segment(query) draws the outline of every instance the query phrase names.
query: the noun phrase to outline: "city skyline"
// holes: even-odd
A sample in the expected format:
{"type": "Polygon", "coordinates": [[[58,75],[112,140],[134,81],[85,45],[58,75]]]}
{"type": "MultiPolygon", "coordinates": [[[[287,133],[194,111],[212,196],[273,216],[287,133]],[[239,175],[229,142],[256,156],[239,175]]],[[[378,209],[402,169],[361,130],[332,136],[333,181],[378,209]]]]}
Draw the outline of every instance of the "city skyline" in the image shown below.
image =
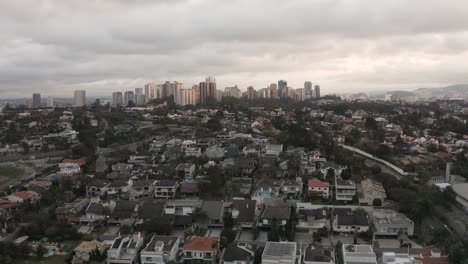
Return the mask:
{"type": "Polygon", "coordinates": [[[274,80],[286,78],[290,87],[301,88],[304,80],[319,80],[329,93],[338,93],[398,90],[409,90],[425,87],[438,87],[468,82],[464,62],[468,57],[468,19],[464,12],[468,7],[468,3],[457,1],[442,2],[438,1],[394,1],[388,2],[362,1],[352,4],[347,1],[279,1],[274,4],[269,1],[237,1],[230,3],[219,1],[90,1],[85,3],[74,1],[54,1],[32,2],[26,0],[1,2],[0,30],[3,46],[0,50],[0,96],[4,98],[18,98],[37,91],[53,96],[69,95],[75,90],[86,90],[99,96],[118,90],[132,89],[150,81],[178,80],[183,83],[195,84],[208,74],[218,77],[218,87],[229,87],[237,85],[243,89],[251,85],[257,89],[263,88],[274,80]],[[197,14],[208,9],[217,11],[201,19],[197,14]],[[169,19],[170,13],[179,16],[177,20],[169,19]]]}

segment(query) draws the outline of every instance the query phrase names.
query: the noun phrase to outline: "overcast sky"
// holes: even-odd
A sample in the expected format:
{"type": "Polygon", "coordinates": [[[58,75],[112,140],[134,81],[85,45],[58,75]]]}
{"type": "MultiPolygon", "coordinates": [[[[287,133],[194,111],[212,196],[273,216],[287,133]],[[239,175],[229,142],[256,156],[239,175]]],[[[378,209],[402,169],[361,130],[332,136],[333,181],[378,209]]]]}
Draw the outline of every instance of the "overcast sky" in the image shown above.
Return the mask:
{"type": "Polygon", "coordinates": [[[458,83],[468,83],[468,1],[434,0],[389,0],[385,1],[367,0],[262,0],[0,0],[0,98],[23,97],[37,91],[46,96],[71,96],[74,89],[86,89],[89,95],[108,95],[115,90],[127,90],[142,86],[149,81],[163,82],[167,80],[183,82],[186,87],[190,87],[208,75],[216,76],[219,89],[237,84],[244,90],[249,84],[258,89],[284,78],[290,87],[299,88],[308,80],[321,85],[323,93],[345,93],[363,91],[405,89],[442,86],[458,83]]]}

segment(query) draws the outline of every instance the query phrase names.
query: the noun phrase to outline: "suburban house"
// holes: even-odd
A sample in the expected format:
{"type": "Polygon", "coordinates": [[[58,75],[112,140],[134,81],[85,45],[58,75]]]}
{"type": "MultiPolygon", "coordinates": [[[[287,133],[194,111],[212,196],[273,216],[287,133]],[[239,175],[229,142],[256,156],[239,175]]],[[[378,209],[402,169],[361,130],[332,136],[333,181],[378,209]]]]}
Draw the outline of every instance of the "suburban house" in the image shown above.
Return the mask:
{"type": "Polygon", "coordinates": [[[252,199],[257,201],[257,207],[258,209],[262,209],[263,201],[265,198],[271,198],[278,197],[279,195],[280,186],[273,180],[268,178],[263,178],[258,181],[254,192],[252,196],[252,199]]]}
{"type": "Polygon", "coordinates": [[[176,236],[160,236],[154,235],[144,249],[140,253],[141,258],[140,259],[141,264],[163,264],[167,263],[171,261],[175,261],[180,242],[180,238],[176,236]]]}
{"type": "Polygon", "coordinates": [[[308,245],[305,249],[303,259],[303,263],[306,264],[334,264],[335,262],[335,258],[333,249],[324,247],[319,243],[313,243],[308,245]]]}
{"type": "Polygon", "coordinates": [[[155,182],[154,185],[154,197],[157,199],[173,199],[179,186],[179,182],[176,180],[166,179],[168,180],[160,180],[155,182]]]}
{"type": "Polygon", "coordinates": [[[313,179],[308,180],[308,194],[309,196],[322,197],[326,199],[330,198],[330,184],[327,182],[321,181],[315,178],[313,179]]]}
{"type": "Polygon", "coordinates": [[[357,191],[356,186],[354,182],[350,180],[344,180],[337,177],[335,177],[335,199],[338,201],[351,201],[353,200],[355,196],[357,191]]]}
{"type": "Polygon", "coordinates": [[[153,187],[153,181],[144,179],[143,180],[133,181],[130,192],[129,197],[130,201],[137,201],[145,198],[152,197],[154,188],[153,187]]]}
{"type": "Polygon", "coordinates": [[[81,166],[84,166],[87,162],[87,158],[85,157],[81,157],[83,158],[75,159],[64,159],[60,164],[59,162],[58,166],[60,170],[58,173],[61,175],[68,176],[77,174],[81,173],[81,166]]]}
{"type": "Polygon", "coordinates": [[[193,179],[195,172],[195,165],[190,163],[180,163],[176,168],[176,172],[179,178],[184,179],[193,179]]]}
{"type": "Polygon", "coordinates": [[[32,203],[36,203],[40,201],[41,199],[41,194],[38,193],[34,191],[29,190],[27,191],[20,191],[10,194],[4,198],[12,202],[19,203],[27,202],[32,203]]]}
{"type": "Polygon", "coordinates": [[[164,204],[160,202],[155,203],[153,202],[145,202],[141,205],[137,218],[137,225],[143,224],[144,222],[148,222],[148,221],[160,219],[165,215],[165,211],[164,204]]]}
{"type": "Polygon", "coordinates": [[[256,201],[254,200],[233,200],[231,204],[231,209],[232,217],[236,225],[242,228],[253,228],[255,225],[255,221],[256,201]]]}
{"type": "Polygon", "coordinates": [[[139,234],[135,236],[120,236],[115,238],[111,246],[107,252],[107,264],[130,264],[137,263],[138,256],[138,252],[143,244],[143,238],[139,234]]]}
{"type": "Polygon", "coordinates": [[[271,227],[274,223],[275,220],[277,224],[279,226],[285,226],[287,222],[290,218],[291,212],[291,208],[287,206],[266,206],[266,207],[260,217],[257,225],[260,227],[267,227],[267,228],[271,227]]]}
{"type": "Polygon", "coordinates": [[[86,185],[86,196],[89,197],[93,197],[100,196],[105,195],[103,194],[107,192],[107,187],[109,184],[101,180],[97,180],[94,180],[86,185]]]}
{"type": "Polygon", "coordinates": [[[222,226],[223,224],[223,219],[225,212],[224,202],[222,201],[203,201],[202,209],[206,214],[208,219],[207,220],[207,225],[210,226],[222,226]]]}
{"type": "Polygon", "coordinates": [[[120,200],[116,202],[116,205],[108,220],[109,225],[127,225],[131,226],[134,222],[136,217],[138,208],[138,204],[135,202],[120,200]]]}
{"type": "Polygon", "coordinates": [[[373,205],[374,200],[380,200],[380,204],[383,204],[385,197],[386,199],[386,194],[385,190],[382,185],[382,184],[371,179],[366,179],[361,182],[361,187],[360,192],[359,203],[363,205],[373,205]]]}
{"type": "Polygon", "coordinates": [[[267,144],[265,147],[265,155],[270,156],[279,156],[283,150],[283,145],[281,144],[267,144]]]}
{"type": "Polygon", "coordinates": [[[182,255],[185,264],[198,263],[202,263],[207,264],[214,263],[215,261],[218,250],[218,239],[213,237],[192,237],[187,239],[185,243],[183,248],[182,255]]]}
{"type": "Polygon", "coordinates": [[[343,244],[342,251],[343,260],[343,264],[353,264],[357,263],[362,264],[378,264],[377,259],[375,254],[371,245],[359,245],[343,244]]]}
{"type": "Polygon", "coordinates": [[[55,211],[55,213],[57,220],[60,220],[69,223],[69,224],[74,223],[79,223],[81,215],[83,215],[90,202],[91,201],[87,198],[83,198],[81,199],[77,199],[71,203],[67,203],[62,206],[57,207],[55,211]]]}
{"type": "Polygon", "coordinates": [[[107,189],[107,193],[110,197],[119,198],[124,198],[128,197],[130,188],[130,186],[129,182],[123,181],[113,181],[106,187],[107,189]]]}
{"type": "Polygon", "coordinates": [[[368,217],[364,215],[344,214],[334,214],[332,229],[334,232],[343,233],[356,233],[365,232],[369,230],[370,226],[368,217]]]}
{"type": "Polygon", "coordinates": [[[256,161],[255,159],[245,158],[241,158],[239,159],[238,159],[236,164],[239,166],[240,174],[241,177],[251,177],[256,167],[256,161]]]}
{"type": "Polygon", "coordinates": [[[255,245],[244,242],[238,242],[240,243],[233,242],[226,247],[222,253],[221,258],[221,264],[254,264],[254,257],[256,248],[255,245]]]}
{"type": "Polygon", "coordinates": [[[262,264],[296,264],[297,252],[297,242],[270,242],[270,241],[266,243],[262,256],[262,264]]]}
{"type": "Polygon", "coordinates": [[[414,235],[414,222],[406,216],[391,209],[381,208],[374,208],[373,213],[373,222],[375,229],[374,234],[377,236],[398,236],[401,234],[405,234],[409,236],[414,235]]]}
{"type": "Polygon", "coordinates": [[[297,225],[297,229],[310,231],[309,233],[325,227],[329,229],[329,219],[328,214],[326,208],[321,208],[317,209],[298,209],[298,216],[299,220],[297,225]]]}
{"type": "Polygon", "coordinates": [[[302,194],[303,188],[302,178],[298,177],[295,181],[293,180],[287,180],[282,183],[281,190],[283,197],[285,197],[289,199],[296,199],[302,194]]]}
{"type": "Polygon", "coordinates": [[[341,176],[341,173],[347,168],[344,166],[342,166],[332,162],[326,162],[320,166],[320,171],[324,177],[327,177],[328,173],[330,170],[332,171],[334,176],[341,176]]]}
{"type": "Polygon", "coordinates": [[[87,207],[84,215],[80,217],[80,223],[85,224],[92,225],[96,225],[104,222],[108,215],[107,211],[109,211],[102,203],[98,202],[91,202],[87,207]]]}

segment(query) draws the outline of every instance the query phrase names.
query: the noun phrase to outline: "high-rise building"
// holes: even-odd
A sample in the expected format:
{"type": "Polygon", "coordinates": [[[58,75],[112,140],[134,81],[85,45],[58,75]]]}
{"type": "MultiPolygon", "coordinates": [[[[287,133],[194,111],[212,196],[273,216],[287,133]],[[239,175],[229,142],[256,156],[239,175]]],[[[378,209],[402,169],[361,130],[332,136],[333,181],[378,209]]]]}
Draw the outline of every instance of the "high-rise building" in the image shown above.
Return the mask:
{"type": "Polygon", "coordinates": [[[217,99],[216,80],[216,79],[210,76],[206,78],[205,82],[200,82],[199,87],[199,92],[200,104],[206,104],[208,98],[212,98],[215,100],[217,99]]]}
{"type": "Polygon", "coordinates": [[[74,93],[74,104],[72,104],[76,107],[81,107],[86,105],[86,91],[84,90],[75,90],[74,93]]]}
{"type": "Polygon", "coordinates": [[[147,103],[148,102],[156,98],[155,97],[156,84],[155,84],[151,82],[144,85],[144,92],[147,103]]]}
{"type": "Polygon", "coordinates": [[[253,100],[254,99],[256,94],[255,91],[254,87],[253,86],[249,86],[247,89],[247,97],[249,100],[253,100]]]}
{"type": "Polygon", "coordinates": [[[278,85],[276,83],[272,83],[271,85],[270,83],[269,90],[269,98],[276,99],[278,98],[278,85]]]}
{"type": "Polygon", "coordinates": [[[41,106],[41,95],[38,93],[33,93],[32,98],[32,108],[40,108],[41,106]]]}
{"type": "Polygon", "coordinates": [[[314,97],[313,87],[312,82],[308,81],[307,80],[304,84],[304,89],[303,96],[302,100],[305,100],[310,99],[314,97]]]}
{"type": "Polygon", "coordinates": [[[126,106],[130,104],[131,103],[135,104],[135,95],[133,91],[125,91],[124,94],[124,105],[126,106]]]}
{"type": "Polygon", "coordinates": [[[177,91],[178,95],[177,94],[178,101],[176,102],[177,104],[182,106],[189,105],[195,105],[195,95],[196,90],[192,89],[181,89],[177,91]]]}
{"type": "Polygon", "coordinates": [[[123,99],[122,92],[113,92],[112,95],[112,105],[116,106],[118,105],[122,105],[123,103],[123,99]]]}
{"type": "Polygon", "coordinates": [[[143,88],[135,88],[135,94],[143,94],[143,88]]]}
{"type": "Polygon", "coordinates": [[[315,92],[314,90],[315,94],[315,98],[320,98],[321,96],[320,91],[320,87],[319,85],[315,85],[314,88],[315,92]]]}
{"type": "Polygon", "coordinates": [[[194,105],[196,105],[200,104],[200,92],[199,85],[193,85],[192,88],[193,91],[194,105]]]}
{"type": "Polygon", "coordinates": [[[233,86],[235,87],[226,87],[224,91],[223,96],[227,97],[231,97],[240,98],[241,94],[241,92],[237,85],[233,86]]]}
{"type": "Polygon", "coordinates": [[[23,102],[24,107],[28,109],[29,107],[30,109],[31,103],[31,99],[29,98],[25,98],[24,97],[23,102]]]}
{"type": "Polygon", "coordinates": [[[49,108],[53,108],[55,107],[54,98],[49,96],[47,99],[47,107],[49,108]]]}
{"type": "Polygon", "coordinates": [[[280,98],[287,97],[288,94],[286,90],[287,90],[287,81],[283,80],[279,80],[278,83],[278,97],[280,98]]]}
{"type": "Polygon", "coordinates": [[[222,96],[223,98],[224,94],[222,90],[217,90],[216,95],[217,93],[217,98],[216,98],[218,102],[222,101],[222,96]]]}
{"type": "Polygon", "coordinates": [[[143,93],[143,89],[141,88],[135,88],[135,104],[138,105],[144,105],[146,103],[145,96],[143,93]]]}

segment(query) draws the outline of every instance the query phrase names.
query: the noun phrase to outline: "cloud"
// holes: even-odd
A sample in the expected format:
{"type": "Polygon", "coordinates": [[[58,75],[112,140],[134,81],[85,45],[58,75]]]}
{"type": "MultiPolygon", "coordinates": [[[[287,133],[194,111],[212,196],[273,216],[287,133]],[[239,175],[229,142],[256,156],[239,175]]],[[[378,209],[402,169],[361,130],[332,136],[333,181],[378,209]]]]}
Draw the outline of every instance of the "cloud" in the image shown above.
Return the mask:
{"type": "Polygon", "coordinates": [[[307,79],[320,84],[325,93],[375,89],[400,89],[468,82],[468,77],[463,72],[468,55],[468,16],[464,13],[468,8],[468,2],[460,1],[415,0],[373,1],[319,0],[315,1],[245,0],[222,1],[216,0],[135,0],[102,1],[84,0],[19,0],[0,2],[0,97],[23,96],[34,91],[55,95],[71,95],[74,89],[86,87],[89,94],[108,95],[113,91],[141,87],[148,81],[180,80],[189,87],[203,79],[205,75],[216,75],[219,88],[236,84],[244,88],[250,85],[260,89],[279,79],[287,79],[291,86],[300,88],[307,79]]]}

